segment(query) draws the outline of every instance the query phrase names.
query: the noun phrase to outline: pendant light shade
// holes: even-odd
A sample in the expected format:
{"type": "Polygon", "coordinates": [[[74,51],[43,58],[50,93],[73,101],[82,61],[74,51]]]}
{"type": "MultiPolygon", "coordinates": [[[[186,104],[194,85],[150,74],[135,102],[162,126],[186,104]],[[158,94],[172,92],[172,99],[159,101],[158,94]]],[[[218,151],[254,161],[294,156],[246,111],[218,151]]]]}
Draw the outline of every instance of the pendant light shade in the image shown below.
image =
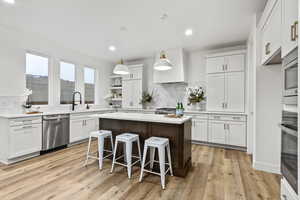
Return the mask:
{"type": "Polygon", "coordinates": [[[121,59],[120,63],[118,63],[115,67],[113,71],[114,74],[120,75],[124,75],[129,74],[129,70],[127,66],[125,65],[124,64],[123,60],[121,59]]]}
{"type": "Polygon", "coordinates": [[[173,66],[171,62],[168,60],[164,51],[162,51],[160,55],[160,59],[156,62],[155,61],[154,68],[155,70],[162,71],[166,71],[172,69],[173,66]]]}

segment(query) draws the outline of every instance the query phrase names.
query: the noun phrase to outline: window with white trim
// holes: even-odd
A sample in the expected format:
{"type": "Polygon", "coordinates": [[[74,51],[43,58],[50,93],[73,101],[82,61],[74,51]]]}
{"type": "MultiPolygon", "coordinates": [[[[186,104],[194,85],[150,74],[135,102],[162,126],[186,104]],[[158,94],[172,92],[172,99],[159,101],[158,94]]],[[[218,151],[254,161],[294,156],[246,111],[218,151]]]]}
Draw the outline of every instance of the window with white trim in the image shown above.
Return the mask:
{"type": "Polygon", "coordinates": [[[75,65],[71,63],[63,62],[61,60],[60,65],[60,103],[63,104],[70,104],[72,103],[72,99],[73,93],[75,90],[75,65]]]}
{"type": "Polygon", "coordinates": [[[89,67],[85,67],[84,70],[84,95],[85,103],[88,104],[94,104],[95,102],[95,69],[89,67]]]}

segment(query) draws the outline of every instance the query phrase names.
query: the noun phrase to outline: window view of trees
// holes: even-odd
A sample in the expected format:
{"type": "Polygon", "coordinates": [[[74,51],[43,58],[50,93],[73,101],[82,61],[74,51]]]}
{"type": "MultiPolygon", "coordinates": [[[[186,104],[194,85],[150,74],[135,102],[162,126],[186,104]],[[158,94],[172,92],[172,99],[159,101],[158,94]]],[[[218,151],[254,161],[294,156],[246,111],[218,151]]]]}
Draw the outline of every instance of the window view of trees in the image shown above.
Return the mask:
{"type": "Polygon", "coordinates": [[[75,90],[75,65],[70,63],[62,62],[60,62],[60,103],[63,104],[71,104],[72,102],[72,95],[75,90]]]}
{"type": "Polygon", "coordinates": [[[49,86],[48,81],[48,70],[49,62],[48,58],[28,53],[26,53],[26,88],[27,88],[33,91],[32,95],[30,95],[29,100],[31,104],[35,105],[39,105],[48,104],[48,90],[49,86]]]}
{"type": "Polygon", "coordinates": [[[88,104],[94,104],[95,102],[95,69],[87,67],[85,67],[84,70],[84,78],[85,96],[85,103],[88,104]]]}

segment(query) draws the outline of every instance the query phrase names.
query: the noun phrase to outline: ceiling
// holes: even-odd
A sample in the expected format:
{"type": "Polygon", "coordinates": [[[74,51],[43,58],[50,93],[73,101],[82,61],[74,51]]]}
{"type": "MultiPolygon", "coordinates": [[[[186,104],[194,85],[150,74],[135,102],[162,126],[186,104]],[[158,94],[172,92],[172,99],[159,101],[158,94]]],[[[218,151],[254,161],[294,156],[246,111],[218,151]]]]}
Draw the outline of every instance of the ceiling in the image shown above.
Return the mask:
{"type": "Polygon", "coordinates": [[[32,33],[37,33],[46,37],[50,40],[58,42],[67,47],[87,55],[112,61],[115,61],[121,57],[125,59],[133,59],[149,56],[162,49],[182,47],[192,50],[198,49],[202,50],[221,45],[239,43],[246,40],[250,30],[253,14],[262,10],[267,0],[145,0],[35,0],[16,0],[16,5],[8,5],[1,1],[0,4],[0,24],[8,26],[32,33]],[[186,37],[184,34],[186,28],[192,28],[194,33],[192,37],[186,37]],[[116,46],[117,50],[114,52],[107,50],[110,45],[116,46]],[[159,19],[165,12],[168,16],[165,20],[159,19]]]}

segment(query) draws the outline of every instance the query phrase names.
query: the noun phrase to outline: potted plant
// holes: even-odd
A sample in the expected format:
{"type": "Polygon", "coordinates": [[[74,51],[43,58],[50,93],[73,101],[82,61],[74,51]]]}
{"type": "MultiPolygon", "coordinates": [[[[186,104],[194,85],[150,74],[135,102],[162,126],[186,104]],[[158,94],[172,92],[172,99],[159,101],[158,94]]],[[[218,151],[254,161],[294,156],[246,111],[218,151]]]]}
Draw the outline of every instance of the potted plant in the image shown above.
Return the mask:
{"type": "Polygon", "coordinates": [[[204,110],[204,104],[203,104],[206,98],[205,95],[204,89],[202,87],[198,86],[199,87],[191,87],[187,88],[188,104],[188,106],[192,106],[193,109],[202,110],[204,110]]]}
{"type": "Polygon", "coordinates": [[[151,108],[150,107],[150,103],[152,102],[153,98],[153,92],[152,90],[151,94],[145,91],[144,93],[143,91],[142,98],[140,101],[140,104],[144,105],[142,106],[145,107],[147,109],[151,108]]]}

